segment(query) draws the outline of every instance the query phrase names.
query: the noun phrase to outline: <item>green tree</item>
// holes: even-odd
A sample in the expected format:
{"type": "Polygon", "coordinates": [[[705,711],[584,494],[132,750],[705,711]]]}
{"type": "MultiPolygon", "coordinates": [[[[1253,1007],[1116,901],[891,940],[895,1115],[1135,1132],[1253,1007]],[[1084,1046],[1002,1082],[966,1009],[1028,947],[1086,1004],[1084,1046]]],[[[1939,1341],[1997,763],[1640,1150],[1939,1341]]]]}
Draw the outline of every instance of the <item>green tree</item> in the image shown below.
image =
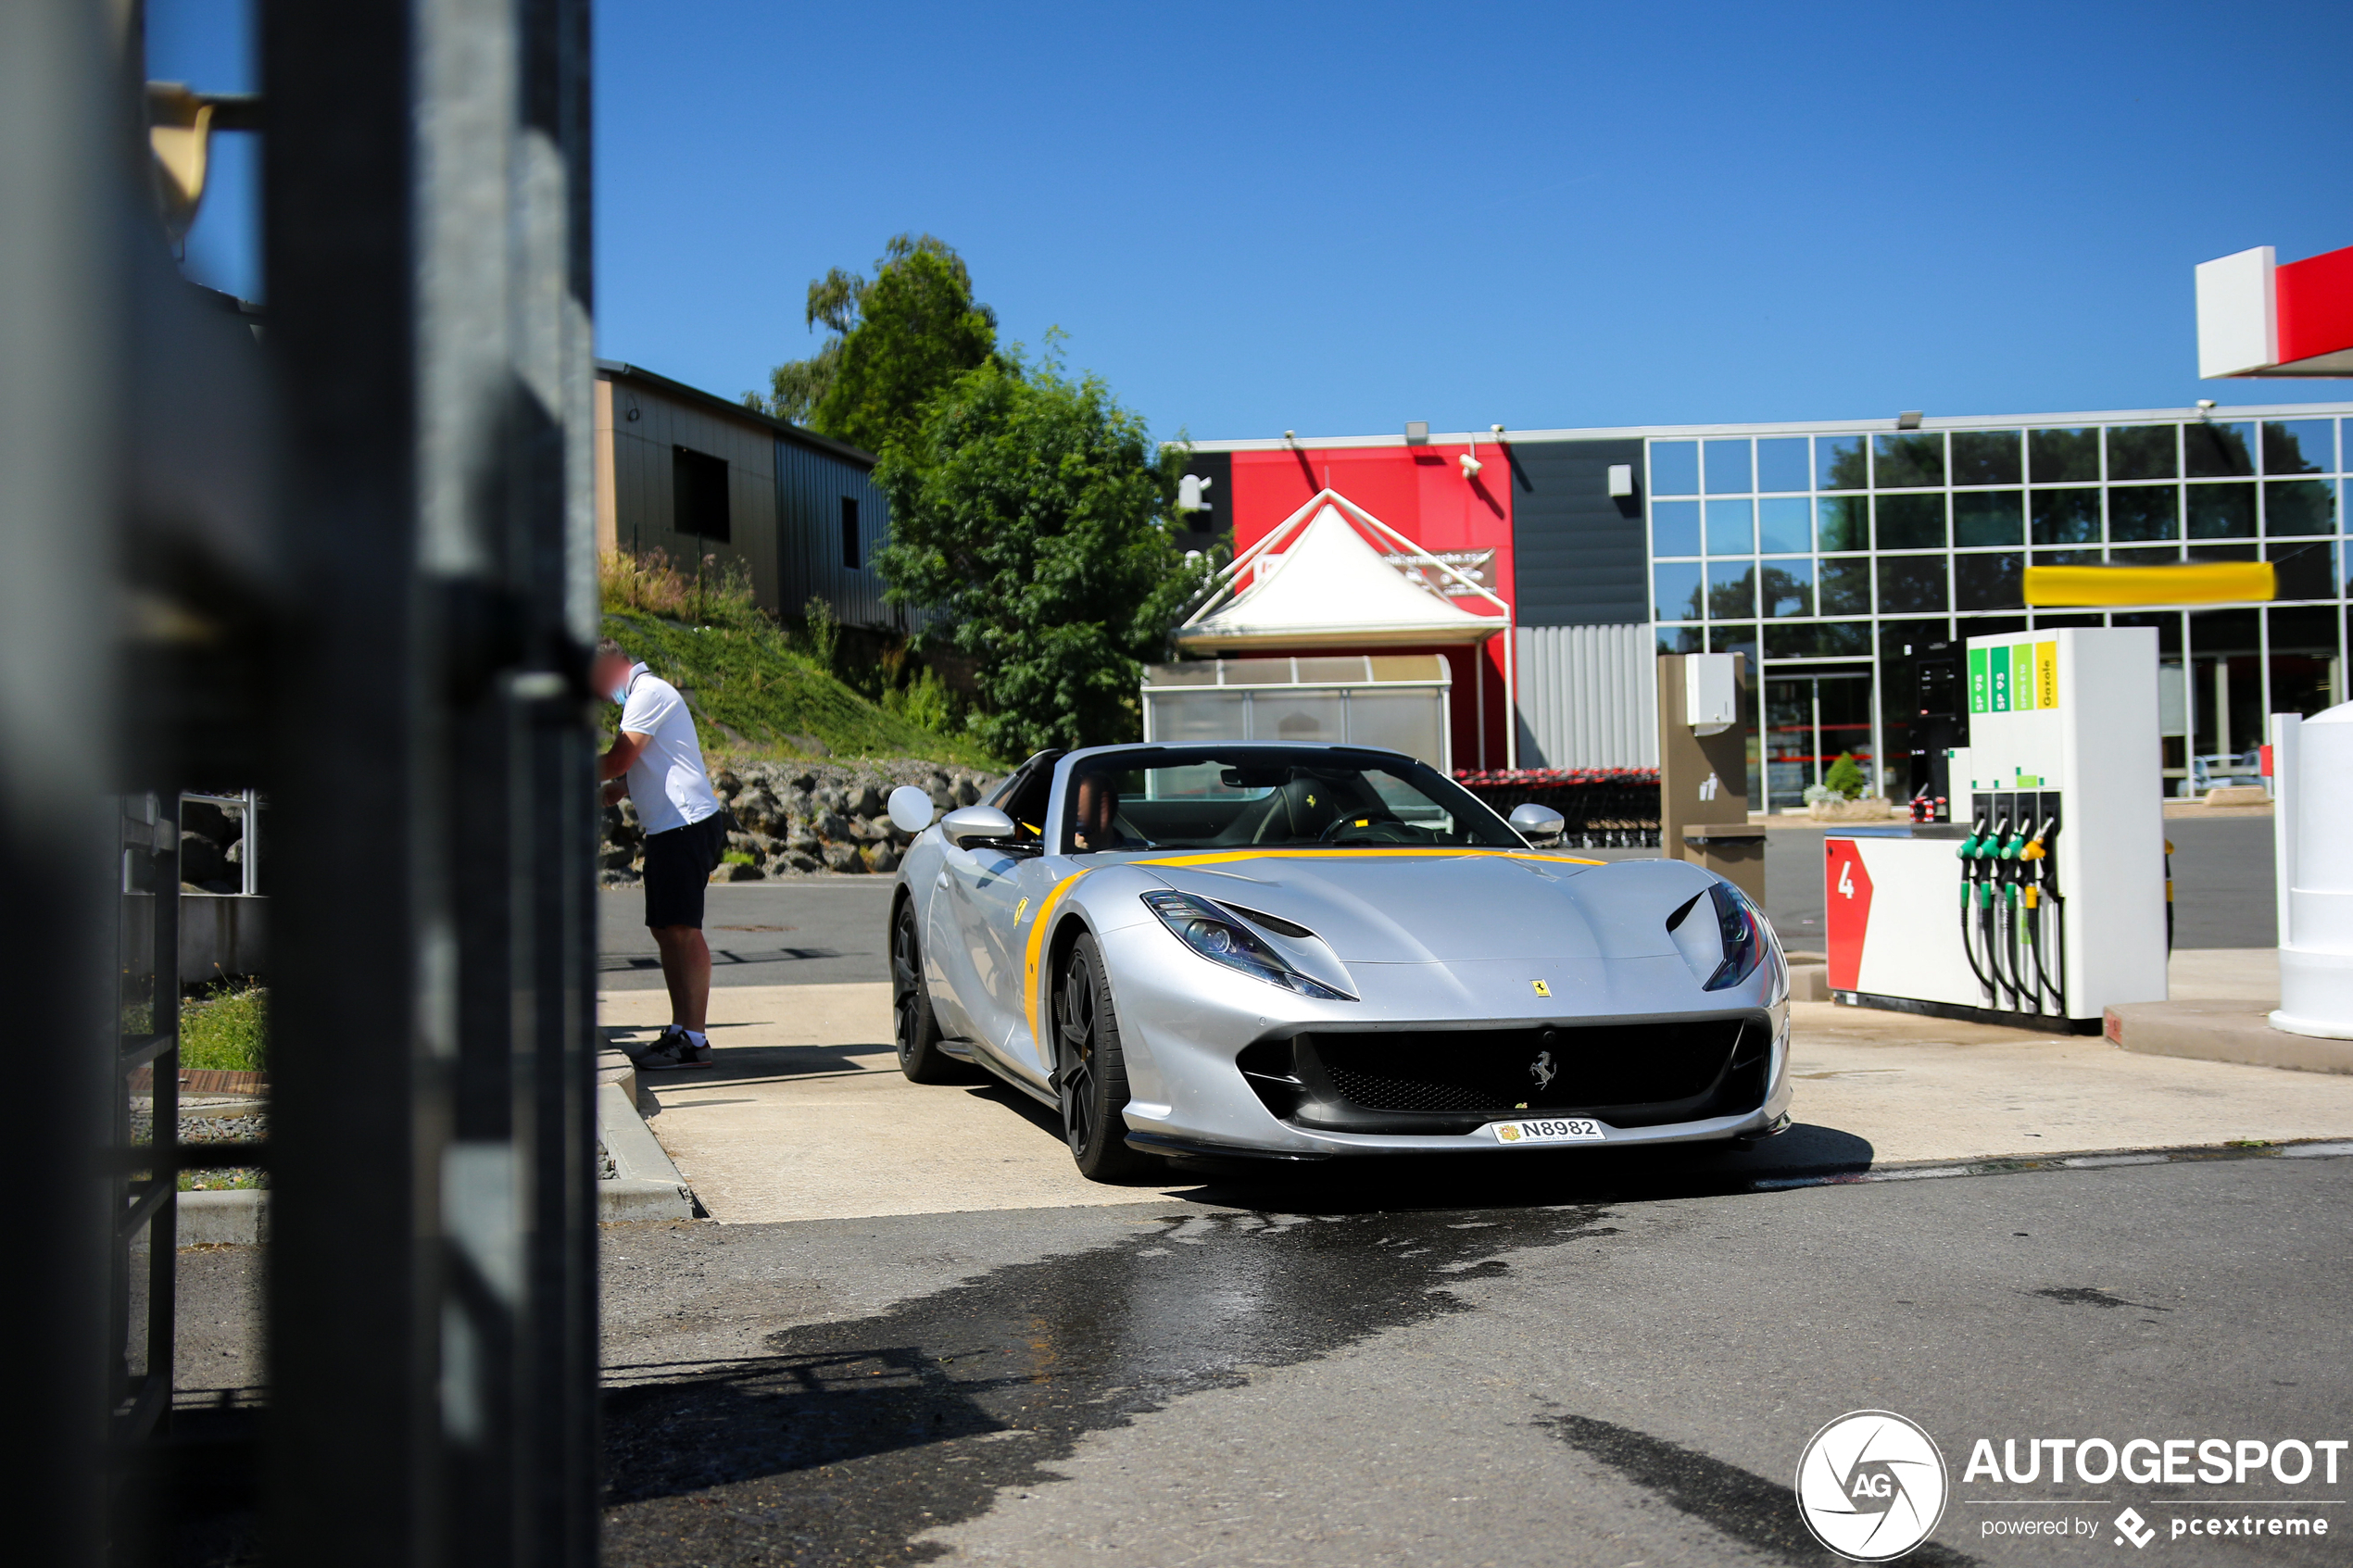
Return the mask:
{"type": "Polygon", "coordinates": [[[1176,611],[1202,583],[1211,564],[1183,561],[1167,530],[1176,470],[1157,455],[1140,417],[1117,406],[1100,379],[1067,380],[1050,350],[1043,363],[992,358],[930,401],[911,434],[886,445],[874,479],[890,504],[890,541],[875,553],[893,602],[927,608],[938,620],[923,636],[967,657],[975,670],[979,711],[971,721],[986,746],[1010,759],[1044,747],[1113,742],[1137,734],[1139,661],[1162,655],[1176,611]]]}
{"type": "Polygon", "coordinates": [[[912,430],[924,401],[991,357],[995,347],[995,317],[988,307],[974,301],[968,267],[950,246],[935,236],[900,234],[889,241],[871,280],[837,267],[809,286],[805,320],[812,329],[822,323],[831,334],[812,357],[774,367],[768,398],[747,393],[746,402],[774,415],[878,454],[892,437],[912,430]]]}

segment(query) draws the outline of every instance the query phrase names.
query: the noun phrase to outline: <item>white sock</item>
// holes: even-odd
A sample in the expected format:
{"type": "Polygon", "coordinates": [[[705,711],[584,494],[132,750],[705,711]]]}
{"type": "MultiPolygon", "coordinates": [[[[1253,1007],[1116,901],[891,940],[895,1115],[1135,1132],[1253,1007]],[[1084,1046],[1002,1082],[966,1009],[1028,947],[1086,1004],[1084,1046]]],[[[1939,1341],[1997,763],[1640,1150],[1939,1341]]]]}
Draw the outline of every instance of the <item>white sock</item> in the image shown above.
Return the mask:
{"type": "Polygon", "coordinates": [[[690,1045],[698,1049],[707,1047],[707,1035],[702,1032],[686,1030],[682,1031],[690,1045]]]}

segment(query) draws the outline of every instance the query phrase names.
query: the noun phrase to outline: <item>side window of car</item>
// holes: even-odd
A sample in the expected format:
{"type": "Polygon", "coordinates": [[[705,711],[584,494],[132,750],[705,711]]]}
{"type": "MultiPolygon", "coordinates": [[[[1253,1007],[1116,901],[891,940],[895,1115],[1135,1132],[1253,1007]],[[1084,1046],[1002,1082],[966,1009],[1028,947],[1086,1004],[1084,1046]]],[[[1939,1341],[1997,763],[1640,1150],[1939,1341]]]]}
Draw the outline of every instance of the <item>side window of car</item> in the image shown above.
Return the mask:
{"type": "Polygon", "coordinates": [[[1056,749],[1034,756],[1013,774],[988,801],[1014,820],[1026,843],[1042,845],[1043,826],[1050,801],[1055,765],[1063,753],[1056,749]]]}
{"type": "Polygon", "coordinates": [[[1053,767],[1049,763],[1033,768],[1026,779],[1009,794],[1000,807],[1020,829],[1025,840],[1041,840],[1053,779],[1053,767]]]}

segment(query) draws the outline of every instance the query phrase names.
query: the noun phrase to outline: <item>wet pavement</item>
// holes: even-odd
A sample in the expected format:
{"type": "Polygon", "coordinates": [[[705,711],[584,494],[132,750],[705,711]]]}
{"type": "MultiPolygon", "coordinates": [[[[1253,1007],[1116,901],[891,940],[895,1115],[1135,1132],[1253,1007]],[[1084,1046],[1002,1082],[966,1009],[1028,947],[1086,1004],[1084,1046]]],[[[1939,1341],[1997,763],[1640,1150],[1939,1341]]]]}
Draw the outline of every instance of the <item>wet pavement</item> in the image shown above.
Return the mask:
{"type": "MultiPolygon", "coordinates": [[[[1944,1447],[1955,1498],[1920,1562],[2114,1561],[2110,1541],[1988,1537],[1990,1524],[2084,1496],[2164,1522],[2216,1488],[1960,1486],[1973,1438],[2036,1435],[2340,1436],[2353,1380],[2343,1348],[2353,1323],[2353,1158],[2258,1157],[1715,1193],[1653,1164],[1597,1171],[1310,1173],[1123,1207],[607,1231],[608,1562],[633,1564],[907,1562],[1628,1564],[1830,1562],[1799,1525],[1787,1482],[1807,1436],[1847,1410],[1890,1408],[1923,1424],[1944,1447]]],[[[2335,1562],[2341,1540],[2207,1545],[2198,1562],[2335,1562]]],[[[2286,1489],[2300,1505],[2353,1495],[2353,1478],[2286,1489]]]]}

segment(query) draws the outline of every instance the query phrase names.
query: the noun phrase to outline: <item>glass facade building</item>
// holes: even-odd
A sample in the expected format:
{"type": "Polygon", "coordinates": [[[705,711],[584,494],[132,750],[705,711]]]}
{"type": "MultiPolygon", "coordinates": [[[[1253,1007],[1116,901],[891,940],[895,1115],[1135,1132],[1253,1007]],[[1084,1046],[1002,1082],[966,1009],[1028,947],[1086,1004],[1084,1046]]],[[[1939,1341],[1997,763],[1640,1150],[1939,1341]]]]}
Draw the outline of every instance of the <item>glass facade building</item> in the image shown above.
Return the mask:
{"type": "Polygon", "coordinates": [[[2246,765],[2271,711],[2312,712],[2346,698],[2347,558],[2346,477],[2353,444],[2353,405],[2213,412],[2098,414],[1923,422],[1922,428],[1762,425],[1646,431],[1643,442],[1653,629],[1659,652],[1743,651],[1761,675],[1762,734],[1750,781],[1752,804],[1792,805],[1843,753],[1893,794],[1906,790],[1915,653],[1931,644],[2038,626],[2150,625],[2158,631],[2168,786],[2184,792],[2246,765]],[[2163,608],[2112,612],[2028,610],[2020,593],[2026,565],[2257,559],[2276,564],[2279,598],[2270,605],[2163,608]]]}

